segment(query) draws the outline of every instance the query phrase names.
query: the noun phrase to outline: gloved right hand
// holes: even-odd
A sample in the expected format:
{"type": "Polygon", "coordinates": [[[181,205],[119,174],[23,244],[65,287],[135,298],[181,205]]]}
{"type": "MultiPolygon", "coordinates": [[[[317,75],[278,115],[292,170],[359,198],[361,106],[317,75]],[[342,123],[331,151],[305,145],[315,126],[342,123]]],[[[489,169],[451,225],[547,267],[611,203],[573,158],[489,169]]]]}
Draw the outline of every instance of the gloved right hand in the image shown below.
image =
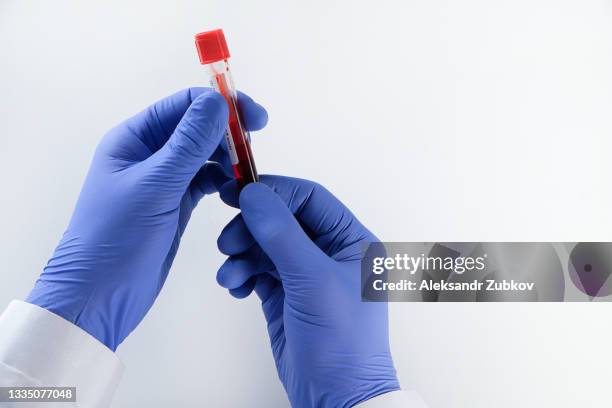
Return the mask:
{"type": "Polygon", "coordinates": [[[235,182],[228,183],[220,189],[221,197],[228,204],[241,209],[241,213],[226,226],[218,240],[219,250],[230,256],[217,273],[218,282],[236,297],[245,297],[254,289],[261,300],[279,376],[294,407],[349,407],[376,396],[400,388],[389,347],[387,303],[363,303],[360,298],[360,262],[363,243],[377,240],[338,199],[320,185],[306,180],[274,176],[261,176],[261,182],[247,185],[238,196],[235,182]]]}

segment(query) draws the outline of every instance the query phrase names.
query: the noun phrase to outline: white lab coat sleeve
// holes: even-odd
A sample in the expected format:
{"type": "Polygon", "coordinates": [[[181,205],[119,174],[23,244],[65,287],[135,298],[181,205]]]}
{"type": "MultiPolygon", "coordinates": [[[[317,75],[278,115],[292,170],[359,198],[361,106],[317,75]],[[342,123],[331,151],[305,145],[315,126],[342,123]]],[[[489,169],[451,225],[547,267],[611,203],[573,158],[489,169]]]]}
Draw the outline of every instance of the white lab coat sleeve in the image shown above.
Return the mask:
{"type": "Polygon", "coordinates": [[[355,408],[428,408],[425,403],[417,393],[412,391],[399,390],[397,391],[389,392],[370,399],[356,405],[355,408]]]}
{"type": "MultiPolygon", "coordinates": [[[[97,408],[108,407],[123,371],[124,367],[114,352],[82,329],[55,314],[37,306],[21,301],[12,301],[0,317],[0,386],[35,386],[42,387],[49,386],[76,387],[76,403],[64,403],[57,405],[62,407],[97,408]]],[[[0,407],[10,406],[23,407],[25,403],[13,403],[7,404],[0,402],[0,407]]],[[[41,407],[51,407],[52,403],[39,403],[41,407]]],[[[39,406],[32,404],[27,406],[39,406]]]]}

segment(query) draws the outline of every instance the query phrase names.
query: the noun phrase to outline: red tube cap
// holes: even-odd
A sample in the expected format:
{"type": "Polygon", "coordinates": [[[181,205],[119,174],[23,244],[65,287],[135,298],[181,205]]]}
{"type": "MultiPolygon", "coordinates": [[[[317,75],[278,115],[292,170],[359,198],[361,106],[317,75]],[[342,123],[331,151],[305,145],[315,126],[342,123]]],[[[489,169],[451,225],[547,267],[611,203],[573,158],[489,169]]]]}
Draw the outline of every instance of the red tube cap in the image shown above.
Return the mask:
{"type": "Polygon", "coordinates": [[[207,64],[227,59],[230,55],[222,29],[213,30],[204,32],[195,35],[195,42],[201,64],[207,64]]]}

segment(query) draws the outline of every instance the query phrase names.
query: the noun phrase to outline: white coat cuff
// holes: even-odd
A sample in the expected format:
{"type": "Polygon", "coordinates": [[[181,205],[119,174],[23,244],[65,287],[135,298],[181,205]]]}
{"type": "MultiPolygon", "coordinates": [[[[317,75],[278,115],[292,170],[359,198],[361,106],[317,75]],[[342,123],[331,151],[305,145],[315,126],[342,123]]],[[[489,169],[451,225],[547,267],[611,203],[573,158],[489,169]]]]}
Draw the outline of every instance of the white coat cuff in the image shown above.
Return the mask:
{"type": "Polygon", "coordinates": [[[12,301],[0,317],[0,373],[0,386],[51,386],[76,387],[77,407],[108,407],[123,371],[124,367],[114,352],[82,329],[55,314],[37,306],[21,301],[12,301]]]}

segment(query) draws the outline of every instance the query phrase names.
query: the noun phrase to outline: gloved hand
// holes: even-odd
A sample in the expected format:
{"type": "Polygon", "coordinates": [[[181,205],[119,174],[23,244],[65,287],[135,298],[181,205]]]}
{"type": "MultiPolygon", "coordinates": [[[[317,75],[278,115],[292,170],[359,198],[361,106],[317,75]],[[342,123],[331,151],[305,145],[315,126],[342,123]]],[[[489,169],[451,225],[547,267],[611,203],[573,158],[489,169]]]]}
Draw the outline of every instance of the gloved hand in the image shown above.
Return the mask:
{"type": "MultiPolygon", "coordinates": [[[[47,309],[80,327],[114,350],[139,323],[150,308],[164,284],[192,210],[203,196],[217,191],[232,173],[224,140],[220,145],[228,120],[228,106],[221,95],[208,88],[194,88],[181,91],[158,102],[111,130],[99,144],[70,223],[54,254],[26,300],[47,309]]],[[[248,129],[257,130],[266,125],[267,111],[241,93],[239,103],[248,129]]]]}
{"type": "Polygon", "coordinates": [[[278,373],[293,407],[349,407],[383,393],[400,389],[389,348],[387,303],[361,303],[360,262],[363,243],[377,241],[376,237],[361,224],[350,211],[325,188],[311,181],[275,176],[261,176],[261,182],[247,185],[238,196],[234,181],[225,185],[220,189],[221,198],[230,205],[241,209],[241,213],[224,228],[218,240],[219,250],[230,256],[218,271],[217,281],[237,297],[245,297],[254,289],[261,299],[278,373]]]}

